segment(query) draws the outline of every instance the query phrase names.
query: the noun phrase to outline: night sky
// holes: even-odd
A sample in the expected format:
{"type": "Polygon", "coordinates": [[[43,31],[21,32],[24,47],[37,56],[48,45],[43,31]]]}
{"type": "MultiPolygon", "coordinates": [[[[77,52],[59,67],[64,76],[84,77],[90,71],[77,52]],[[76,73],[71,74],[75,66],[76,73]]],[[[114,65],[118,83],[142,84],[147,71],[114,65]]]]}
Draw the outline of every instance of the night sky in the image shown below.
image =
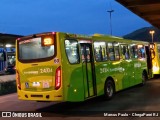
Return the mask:
{"type": "Polygon", "coordinates": [[[106,11],[112,9],[115,11],[112,14],[112,27],[114,36],[122,36],[142,27],[147,27],[151,25],[125,8],[114,0],[0,0],[0,33],[16,34],[21,35],[27,35],[37,33],[55,31],[73,33],[91,35],[95,33],[106,34],[110,35],[110,24],[109,13],[106,11]]]}

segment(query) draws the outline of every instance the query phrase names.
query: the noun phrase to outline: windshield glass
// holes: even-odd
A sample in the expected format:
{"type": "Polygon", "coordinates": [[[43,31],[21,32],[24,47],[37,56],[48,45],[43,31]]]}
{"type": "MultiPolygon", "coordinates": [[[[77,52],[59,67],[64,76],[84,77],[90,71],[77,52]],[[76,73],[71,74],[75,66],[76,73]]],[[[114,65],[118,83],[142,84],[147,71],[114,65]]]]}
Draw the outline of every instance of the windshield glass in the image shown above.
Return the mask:
{"type": "Polygon", "coordinates": [[[22,60],[28,60],[41,59],[51,57],[53,56],[55,52],[54,47],[54,45],[47,46],[43,46],[41,42],[42,41],[40,37],[39,38],[35,38],[21,41],[17,44],[19,44],[19,59],[22,60]]]}

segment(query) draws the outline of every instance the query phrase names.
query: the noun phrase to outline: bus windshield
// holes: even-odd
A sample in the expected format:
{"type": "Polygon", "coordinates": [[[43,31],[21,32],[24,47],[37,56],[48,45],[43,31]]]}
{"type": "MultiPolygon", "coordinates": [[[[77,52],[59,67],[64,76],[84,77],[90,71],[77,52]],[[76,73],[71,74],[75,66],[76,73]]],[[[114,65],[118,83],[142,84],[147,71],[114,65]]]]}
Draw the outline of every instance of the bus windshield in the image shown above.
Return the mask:
{"type": "Polygon", "coordinates": [[[47,46],[43,46],[41,42],[43,41],[41,39],[43,38],[38,37],[40,38],[35,38],[21,41],[18,43],[19,47],[19,59],[22,60],[30,60],[41,59],[51,57],[53,56],[55,52],[54,47],[54,45],[47,46]]]}

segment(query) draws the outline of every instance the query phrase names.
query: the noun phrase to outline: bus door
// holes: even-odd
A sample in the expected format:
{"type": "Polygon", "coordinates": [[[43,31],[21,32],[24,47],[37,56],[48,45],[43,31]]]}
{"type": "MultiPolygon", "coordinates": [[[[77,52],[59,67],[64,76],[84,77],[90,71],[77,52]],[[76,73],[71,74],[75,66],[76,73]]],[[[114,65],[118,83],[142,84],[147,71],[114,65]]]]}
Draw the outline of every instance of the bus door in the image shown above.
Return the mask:
{"type": "Polygon", "coordinates": [[[152,78],[152,63],[151,52],[149,48],[149,46],[145,46],[146,53],[147,57],[147,63],[148,73],[148,77],[151,78],[152,78]]]}
{"type": "Polygon", "coordinates": [[[155,74],[159,74],[159,65],[158,56],[157,51],[158,53],[157,48],[157,44],[155,43],[151,43],[149,44],[150,50],[150,54],[152,62],[152,70],[153,76],[155,74]]]}
{"type": "Polygon", "coordinates": [[[150,43],[149,46],[150,51],[150,55],[152,59],[152,61],[155,57],[155,44],[154,43],[150,43]]]}
{"type": "Polygon", "coordinates": [[[129,50],[128,45],[129,44],[121,44],[122,57],[123,59],[121,63],[121,67],[124,69],[122,83],[123,88],[128,88],[129,86],[133,86],[135,81],[134,80],[132,77],[133,75],[133,62],[130,58],[129,50]]]}
{"type": "Polygon", "coordinates": [[[80,46],[81,44],[81,49],[82,63],[83,75],[84,81],[85,97],[86,98],[88,98],[96,95],[96,88],[95,73],[94,62],[92,49],[92,45],[88,43],[81,43],[80,46]]]}

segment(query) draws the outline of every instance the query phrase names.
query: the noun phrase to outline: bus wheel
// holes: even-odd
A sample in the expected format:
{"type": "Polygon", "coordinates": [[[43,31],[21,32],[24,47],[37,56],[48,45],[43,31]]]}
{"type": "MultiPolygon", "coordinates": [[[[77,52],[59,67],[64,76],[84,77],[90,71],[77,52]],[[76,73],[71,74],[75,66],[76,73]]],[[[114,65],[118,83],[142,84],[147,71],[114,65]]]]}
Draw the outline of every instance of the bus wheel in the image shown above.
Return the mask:
{"type": "Polygon", "coordinates": [[[142,86],[146,84],[147,78],[148,80],[147,74],[148,73],[144,72],[142,74],[142,83],[141,84],[142,86]]]}
{"type": "Polygon", "coordinates": [[[114,84],[111,80],[107,80],[105,83],[104,90],[104,95],[106,100],[109,100],[114,96],[115,90],[114,84]]]}

